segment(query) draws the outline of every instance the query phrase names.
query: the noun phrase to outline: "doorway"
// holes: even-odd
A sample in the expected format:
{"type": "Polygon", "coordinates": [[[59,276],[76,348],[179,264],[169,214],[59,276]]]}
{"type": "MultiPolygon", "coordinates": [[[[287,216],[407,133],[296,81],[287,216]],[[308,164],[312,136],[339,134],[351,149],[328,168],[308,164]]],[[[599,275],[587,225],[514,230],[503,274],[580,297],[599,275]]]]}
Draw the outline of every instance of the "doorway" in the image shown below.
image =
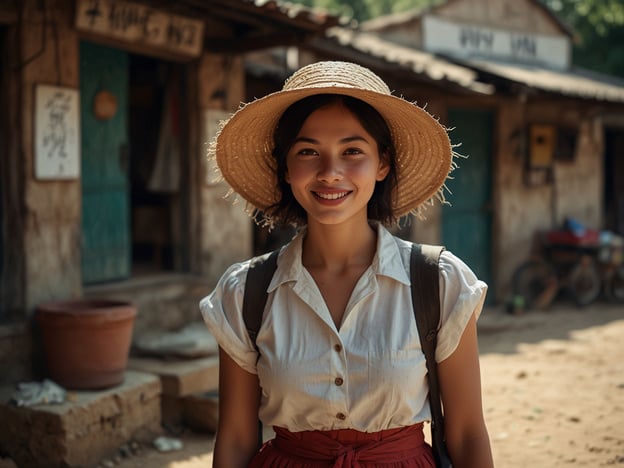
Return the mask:
{"type": "Polygon", "coordinates": [[[82,271],[84,284],[101,283],[172,271],[186,271],[188,260],[184,239],[189,229],[185,222],[189,197],[184,188],[190,184],[183,184],[188,151],[184,145],[187,124],[185,120],[184,66],[83,41],[80,47],[82,146],[82,194],[83,198],[82,221],[82,271]],[[115,111],[103,117],[94,107],[103,93],[115,111]]]}
{"type": "Polygon", "coordinates": [[[454,178],[446,181],[451,194],[446,194],[451,206],[444,206],[442,212],[442,239],[445,246],[464,261],[476,274],[481,279],[490,285],[491,290],[494,290],[492,270],[492,164],[494,120],[493,113],[487,110],[463,108],[451,108],[448,113],[448,126],[455,129],[450,134],[454,144],[461,143],[458,151],[469,158],[457,160],[459,167],[453,174],[454,178]]]}
{"type": "Polygon", "coordinates": [[[617,128],[607,128],[605,134],[605,152],[604,175],[604,196],[605,218],[605,229],[624,236],[624,130],[617,128]]]}

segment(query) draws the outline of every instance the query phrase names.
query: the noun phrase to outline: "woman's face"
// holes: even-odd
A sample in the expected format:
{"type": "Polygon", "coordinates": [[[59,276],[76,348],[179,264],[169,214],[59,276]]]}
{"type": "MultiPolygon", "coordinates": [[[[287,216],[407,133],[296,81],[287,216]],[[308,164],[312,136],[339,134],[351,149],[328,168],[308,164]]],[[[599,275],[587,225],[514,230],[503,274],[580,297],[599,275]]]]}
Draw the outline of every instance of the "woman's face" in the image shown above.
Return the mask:
{"type": "Polygon", "coordinates": [[[384,179],[388,172],[388,166],[380,157],[376,141],[362,126],[352,113],[338,102],[315,110],[305,121],[287,155],[286,181],[290,186],[295,198],[307,213],[308,223],[337,224],[350,220],[360,218],[366,221],[367,215],[367,205],[373,193],[376,182],[384,179]]]}

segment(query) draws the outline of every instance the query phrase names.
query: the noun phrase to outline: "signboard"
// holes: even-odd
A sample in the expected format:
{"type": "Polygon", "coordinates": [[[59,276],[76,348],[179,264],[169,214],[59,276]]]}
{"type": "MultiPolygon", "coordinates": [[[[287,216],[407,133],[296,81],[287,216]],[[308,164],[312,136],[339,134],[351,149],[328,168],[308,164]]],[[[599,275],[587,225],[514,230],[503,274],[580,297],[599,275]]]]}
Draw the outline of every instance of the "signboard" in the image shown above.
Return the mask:
{"type": "Polygon", "coordinates": [[[76,28],[81,31],[92,33],[126,42],[130,44],[138,44],[156,47],[175,53],[190,57],[197,57],[202,53],[204,26],[203,21],[172,14],[137,3],[113,0],[77,0],[76,13],[76,28]]]}
{"type": "Polygon", "coordinates": [[[463,58],[479,57],[501,59],[510,62],[534,64],[556,69],[567,69],[570,64],[570,42],[566,37],[552,36],[533,33],[517,32],[454,22],[426,14],[423,19],[423,30],[424,48],[427,52],[448,54],[463,58]]]}
{"type": "Polygon", "coordinates": [[[35,175],[36,179],[52,180],[71,179],[78,178],[80,174],[80,125],[79,92],[74,89],[45,85],[38,85],[35,90],[35,110],[34,114],[35,144],[34,150],[35,156],[35,175]]]}

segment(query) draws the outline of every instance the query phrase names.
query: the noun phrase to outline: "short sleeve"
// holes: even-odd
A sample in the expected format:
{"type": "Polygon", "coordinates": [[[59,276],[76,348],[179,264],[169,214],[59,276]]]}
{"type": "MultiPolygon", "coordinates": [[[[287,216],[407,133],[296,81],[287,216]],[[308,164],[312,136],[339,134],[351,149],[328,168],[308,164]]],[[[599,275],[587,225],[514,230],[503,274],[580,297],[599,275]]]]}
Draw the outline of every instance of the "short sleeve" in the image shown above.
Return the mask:
{"type": "Polygon", "coordinates": [[[477,278],[474,272],[460,259],[448,251],[443,251],[440,260],[440,290],[441,312],[441,327],[439,331],[436,352],[436,361],[441,362],[450,356],[457,347],[468,322],[474,311],[478,319],[481,312],[487,291],[487,284],[477,278]]]}
{"type": "Polygon", "coordinates": [[[210,294],[201,300],[199,305],[202,316],[208,328],[217,341],[220,347],[243,369],[251,373],[256,374],[257,353],[247,332],[242,316],[242,305],[246,278],[249,262],[235,264],[229,267],[220,279],[215,288],[210,294]]]}

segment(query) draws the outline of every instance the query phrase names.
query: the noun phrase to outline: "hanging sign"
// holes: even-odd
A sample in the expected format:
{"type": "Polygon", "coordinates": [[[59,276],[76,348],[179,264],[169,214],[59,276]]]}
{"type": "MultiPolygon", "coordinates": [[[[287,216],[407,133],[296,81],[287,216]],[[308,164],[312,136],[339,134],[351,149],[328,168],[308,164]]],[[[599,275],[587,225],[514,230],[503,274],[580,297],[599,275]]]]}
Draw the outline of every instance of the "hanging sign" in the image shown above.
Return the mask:
{"type": "Polygon", "coordinates": [[[80,131],[79,92],[75,89],[46,85],[37,85],[35,91],[35,119],[34,123],[35,137],[34,147],[35,159],[34,169],[36,178],[42,180],[53,180],[74,179],[80,176],[80,131]]]}
{"type": "Polygon", "coordinates": [[[77,0],[76,11],[76,28],[81,31],[95,34],[129,43],[156,47],[175,53],[190,57],[197,57],[202,53],[204,26],[202,21],[170,13],[133,2],[110,0],[77,0]]]}

